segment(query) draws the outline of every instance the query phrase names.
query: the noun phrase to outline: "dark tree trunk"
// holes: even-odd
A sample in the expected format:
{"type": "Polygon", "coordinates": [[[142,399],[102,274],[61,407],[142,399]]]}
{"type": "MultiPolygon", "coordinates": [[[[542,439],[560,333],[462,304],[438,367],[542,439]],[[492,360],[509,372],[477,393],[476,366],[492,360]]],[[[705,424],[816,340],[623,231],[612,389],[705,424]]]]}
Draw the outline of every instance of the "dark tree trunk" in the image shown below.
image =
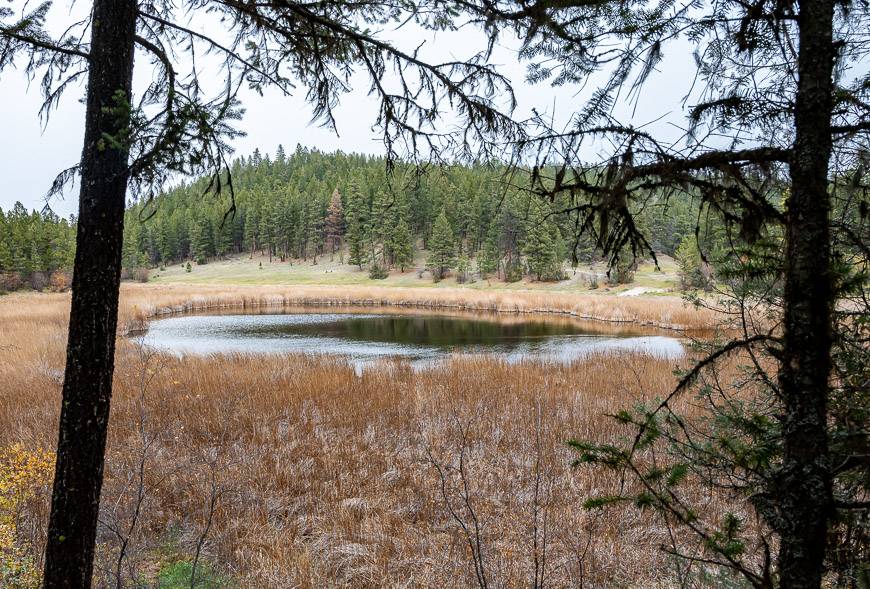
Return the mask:
{"type": "Polygon", "coordinates": [[[780,586],[787,589],[820,588],[826,545],[827,528],[832,508],[832,496],[826,422],[831,352],[832,277],[830,259],[828,169],[831,152],[832,77],[835,53],[832,36],[833,0],[808,0],[800,3],[798,79],[795,112],[796,135],[791,170],[791,195],[788,201],[783,355],[779,378],[785,409],[784,434],[784,460],[780,488],[781,508],[778,525],[781,541],[779,556],[780,586]]]}
{"type": "Polygon", "coordinates": [[[86,109],[85,135],[81,163],[81,184],[69,330],[53,494],[46,552],[44,589],[91,587],[94,547],[103,474],[105,448],[113,374],[125,201],[128,179],[128,151],[118,147],[106,137],[122,138],[130,123],[128,104],[131,93],[137,0],[95,0],[94,5],[86,109]]]}

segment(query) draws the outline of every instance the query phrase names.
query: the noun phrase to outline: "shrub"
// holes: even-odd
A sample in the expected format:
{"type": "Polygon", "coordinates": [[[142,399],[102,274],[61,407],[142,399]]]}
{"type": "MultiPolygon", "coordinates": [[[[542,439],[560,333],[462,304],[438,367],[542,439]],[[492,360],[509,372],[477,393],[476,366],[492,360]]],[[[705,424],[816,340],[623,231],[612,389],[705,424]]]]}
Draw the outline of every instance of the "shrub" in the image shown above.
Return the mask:
{"type": "Polygon", "coordinates": [[[611,267],[608,273],[608,283],[612,285],[627,284],[634,282],[635,273],[637,266],[637,261],[630,252],[622,252],[615,265],[611,267]]]}
{"type": "Polygon", "coordinates": [[[49,282],[48,275],[44,272],[33,272],[30,276],[29,280],[31,288],[38,291],[42,291],[48,286],[49,282]]]}
{"type": "Polygon", "coordinates": [[[523,271],[522,266],[518,263],[513,263],[506,266],[504,273],[506,282],[517,282],[521,280],[523,276],[523,271]]]}
{"type": "MultiPolygon", "coordinates": [[[[192,267],[189,261],[186,263],[185,270],[185,271],[189,273],[192,272],[192,267]]],[[[261,263],[261,267],[262,269],[262,265],[261,263]]]]}
{"type": "Polygon", "coordinates": [[[25,535],[23,531],[38,529],[37,526],[28,525],[28,521],[35,519],[31,507],[35,499],[41,495],[46,496],[53,473],[53,454],[43,451],[31,451],[18,444],[0,449],[0,586],[11,589],[37,589],[40,585],[40,570],[37,564],[37,558],[44,539],[25,535]]]}
{"type": "Polygon", "coordinates": [[[63,292],[69,289],[71,285],[71,274],[63,270],[56,270],[50,275],[49,282],[49,289],[55,292],[63,292]]]}
{"type": "Polygon", "coordinates": [[[701,257],[696,238],[692,236],[685,236],[677,248],[675,255],[679,268],[680,286],[682,290],[689,290],[701,288],[707,291],[712,285],[712,273],[710,267],[701,257]]]}
{"type": "Polygon", "coordinates": [[[142,283],[147,283],[149,279],[149,269],[142,267],[135,269],[134,274],[134,281],[142,283]]]}
{"type": "Polygon", "coordinates": [[[539,281],[548,282],[558,282],[566,279],[567,275],[559,262],[554,262],[554,263],[542,271],[538,279],[539,281]]]}
{"type": "Polygon", "coordinates": [[[457,276],[456,278],[457,282],[461,284],[466,282],[469,280],[470,272],[470,262],[467,256],[463,254],[460,258],[457,264],[457,276]]]}
{"type": "Polygon", "coordinates": [[[389,272],[387,268],[378,263],[373,263],[369,269],[369,278],[378,280],[385,279],[389,276],[389,272]]]}
{"type": "Polygon", "coordinates": [[[19,274],[14,272],[7,272],[3,273],[0,273],[0,291],[12,291],[19,290],[24,284],[19,274]]]}

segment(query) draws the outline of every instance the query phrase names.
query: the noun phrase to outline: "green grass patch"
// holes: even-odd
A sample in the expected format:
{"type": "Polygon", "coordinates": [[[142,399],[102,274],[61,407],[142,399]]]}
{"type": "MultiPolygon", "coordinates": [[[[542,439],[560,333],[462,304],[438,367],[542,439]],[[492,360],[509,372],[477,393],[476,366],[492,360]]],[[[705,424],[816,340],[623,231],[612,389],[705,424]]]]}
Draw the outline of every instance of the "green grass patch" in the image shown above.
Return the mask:
{"type": "MultiPolygon", "coordinates": [[[[191,577],[193,569],[192,561],[178,561],[163,566],[158,574],[158,589],[191,589],[191,577]]],[[[193,584],[193,589],[223,589],[237,586],[231,579],[217,572],[207,563],[201,562],[197,564],[195,584],[193,584]]]]}
{"type": "MultiPolygon", "coordinates": [[[[635,274],[633,283],[606,289],[592,289],[584,275],[607,272],[603,263],[590,266],[581,266],[576,269],[566,268],[566,280],[555,282],[537,282],[526,278],[518,282],[506,282],[493,278],[458,284],[453,275],[435,284],[427,272],[420,278],[417,271],[424,264],[422,255],[417,261],[417,269],[410,269],[403,273],[393,269],[385,279],[370,279],[368,269],[361,270],[356,266],[339,263],[337,258],[331,262],[327,257],[319,259],[317,264],[299,261],[281,262],[276,258],[270,263],[267,257],[241,255],[200,265],[192,264],[192,270],[187,273],[185,264],[175,264],[152,272],[149,282],[159,284],[248,285],[376,286],[447,288],[465,288],[479,290],[512,290],[576,292],[586,294],[614,294],[635,287],[645,287],[656,293],[676,291],[678,282],[675,263],[669,257],[660,261],[661,269],[657,271],[651,263],[642,263],[635,274]]],[[[606,281],[602,278],[598,284],[605,286],[606,281]]]]}

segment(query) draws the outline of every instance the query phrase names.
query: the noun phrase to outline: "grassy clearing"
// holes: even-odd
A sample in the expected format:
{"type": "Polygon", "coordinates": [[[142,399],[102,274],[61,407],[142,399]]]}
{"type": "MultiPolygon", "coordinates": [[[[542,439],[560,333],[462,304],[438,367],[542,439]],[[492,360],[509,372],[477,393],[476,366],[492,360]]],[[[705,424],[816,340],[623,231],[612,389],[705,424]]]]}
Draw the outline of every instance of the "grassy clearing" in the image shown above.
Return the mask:
{"type": "Polygon", "coordinates": [[[370,280],[367,271],[324,257],[319,258],[317,264],[299,261],[281,262],[276,258],[270,263],[268,257],[243,255],[202,265],[191,264],[192,272],[186,272],[186,264],[174,264],[162,270],[152,270],[150,281],[157,284],[238,285],[308,285],[413,287],[428,288],[460,288],[474,290],[509,290],[562,291],[589,294],[616,294],[640,286],[650,288],[663,293],[676,293],[678,281],[676,263],[670,257],[662,256],[659,271],[650,263],[641,263],[633,284],[608,286],[603,276],[606,272],[605,264],[585,265],[575,269],[565,268],[568,279],[558,282],[536,282],[527,278],[519,282],[509,283],[494,279],[458,285],[453,276],[435,284],[427,272],[421,279],[417,272],[424,268],[424,257],[418,257],[415,267],[404,272],[393,270],[385,280],[370,280]],[[593,275],[598,276],[599,287],[590,289],[589,278],[593,275]]]}
{"type": "MultiPolygon", "coordinates": [[[[360,375],[342,361],[303,356],[179,358],[149,353],[123,337],[119,343],[101,522],[99,574],[111,581],[121,542],[114,530],[127,531],[141,499],[141,512],[129,540],[124,575],[169,587],[184,575],[197,555],[207,578],[237,579],[243,587],[466,587],[475,585],[473,558],[480,558],[491,587],[529,587],[536,562],[544,561],[548,586],[667,587],[669,564],[658,548],[667,533],[647,515],[633,511],[589,512],[579,507],[587,497],[619,487],[616,476],[571,467],[572,454],[563,443],[573,436],[612,442],[627,433],[603,415],[669,390],[675,382],[673,363],[642,356],[600,356],[569,365],[507,364],[488,357],[456,357],[444,366],[417,372],[402,362],[387,362],[360,375]],[[168,566],[160,555],[171,534],[175,548],[168,566]],[[471,529],[473,550],[463,527],[471,529]]],[[[283,289],[124,285],[121,323],[131,324],[159,310],[331,300],[397,304],[440,304],[482,309],[582,311],[622,318],[645,318],[701,325],[707,320],[667,299],[579,297],[565,293],[489,292],[443,289],[359,288],[343,291],[325,287],[283,289]]],[[[0,298],[0,448],[19,443],[33,449],[54,447],[64,353],[68,296],[21,294],[0,298]]],[[[29,528],[28,546],[41,546],[44,522],[29,528]]],[[[44,521],[48,496],[43,487],[41,507],[33,512],[44,521]]]]}

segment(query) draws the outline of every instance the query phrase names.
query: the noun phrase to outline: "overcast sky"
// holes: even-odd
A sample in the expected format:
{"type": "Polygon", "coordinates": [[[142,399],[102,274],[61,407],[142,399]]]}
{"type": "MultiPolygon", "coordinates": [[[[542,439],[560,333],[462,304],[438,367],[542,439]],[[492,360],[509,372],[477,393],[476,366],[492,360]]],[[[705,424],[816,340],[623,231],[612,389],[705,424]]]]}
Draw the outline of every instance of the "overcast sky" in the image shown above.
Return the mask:
{"type": "MultiPolygon", "coordinates": [[[[82,145],[84,109],[80,101],[84,93],[84,84],[69,90],[44,129],[37,115],[42,100],[38,80],[29,83],[21,71],[7,70],[0,74],[0,96],[2,100],[2,139],[0,143],[0,208],[7,210],[18,200],[29,208],[43,208],[47,191],[56,173],[78,162],[82,145]]],[[[311,123],[311,108],[305,103],[303,90],[288,98],[275,91],[267,91],[263,98],[249,91],[241,96],[246,112],[239,128],[248,134],[234,142],[237,155],[248,155],[256,148],[265,153],[274,153],[280,143],[290,152],[297,143],[324,151],[341,150],[378,154],[383,153],[383,145],[372,127],[377,113],[377,104],[367,93],[368,86],[361,76],[352,93],[344,96],[337,112],[338,134],[311,123]]],[[[695,69],[689,46],[677,46],[668,51],[658,71],[651,76],[637,105],[620,105],[616,112],[623,121],[633,120],[636,125],[653,121],[659,133],[679,134],[674,125],[683,123],[681,100],[690,89],[695,69]]],[[[546,84],[529,85],[524,81],[525,67],[517,62],[515,51],[503,46],[496,53],[494,61],[513,81],[519,103],[518,116],[524,116],[534,107],[547,111],[555,110],[557,120],[565,120],[580,107],[595,85],[594,80],[584,88],[553,88],[546,84]]],[[[429,38],[424,48],[427,59],[440,61],[466,57],[481,47],[484,40],[479,32],[470,29],[429,38]]],[[[59,215],[66,216],[77,211],[77,194],[74,190],[62,199],[53,198],[49,204],[59,215]]],[[[419,31],[385,31],[380,36],[403,46],[420,43],[419,31]]],[[[61,20],[68,15],[61,11],[61,20]]]]}

